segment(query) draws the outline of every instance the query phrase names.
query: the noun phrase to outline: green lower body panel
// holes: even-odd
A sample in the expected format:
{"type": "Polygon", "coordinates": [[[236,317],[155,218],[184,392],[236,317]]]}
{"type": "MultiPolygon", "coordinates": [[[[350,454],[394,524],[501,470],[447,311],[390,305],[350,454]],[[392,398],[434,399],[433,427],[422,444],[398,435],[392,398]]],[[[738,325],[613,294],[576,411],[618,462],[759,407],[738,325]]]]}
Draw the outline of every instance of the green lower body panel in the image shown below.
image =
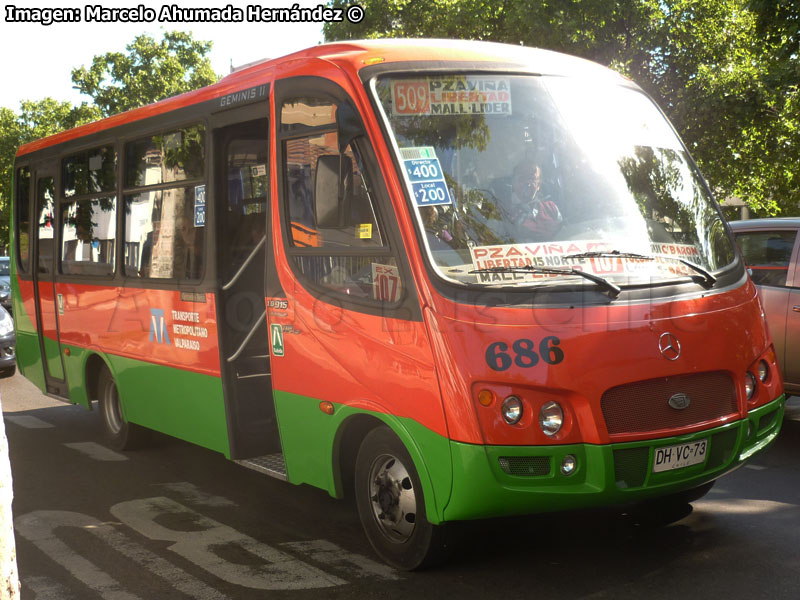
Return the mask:
{"type": "Polygon", "coordinates": [[[16,336],[16,342],[15,351],[17,363],[21,373],[44,393],[46,389],[41,350],[38,336],[35,332],[27,331],[21,331],[18,329],[16,336]]]}
{"type": "Polygon", "coordinates": [[[116,356],[108,356],[116,380],[125,417],[128,421],[199,445],[229,455],[229,442],[221,378],[116,356]]]}
{"type": "Polygon", "coordinates": [[[330,415],[320,411],[320,400],[276,390],[274,396],[288,481],[295,484],[308,484],[327,490],[332,496],[341,497],[338,449],[348,431],[348,427],[355,419],[367,417],[389,426],[405,445],[414,461],[423,486],[426,510],[429,520],[435,523],[441,522],[444,508],[451,491],[452,472],[449,440],[412,420],[381,413],[356,409],[346,405],[334,404],[334,413],[330,415]]]}
{"type": "Polygon", "coordinates": [[[589,444],[527,447],[513,446],[480,446],[451,442],[453,459],[453,493],[443,515],[446,521],[528,514],[609,505],[633,503],[698,487],[736,468],[773,441],[781,428],[785,399],[783,395],[776,400],[749,413],[748,418],[716,428],[682,436],[639,442],[603,445],[589,444]],[[656,449],[706,440],[708,445],[703,463],[658,473],[653,470],[656,449]],[[568,454],[577,459],[577,467],[569,476],[561,473],[561,463],[568,454]]]}

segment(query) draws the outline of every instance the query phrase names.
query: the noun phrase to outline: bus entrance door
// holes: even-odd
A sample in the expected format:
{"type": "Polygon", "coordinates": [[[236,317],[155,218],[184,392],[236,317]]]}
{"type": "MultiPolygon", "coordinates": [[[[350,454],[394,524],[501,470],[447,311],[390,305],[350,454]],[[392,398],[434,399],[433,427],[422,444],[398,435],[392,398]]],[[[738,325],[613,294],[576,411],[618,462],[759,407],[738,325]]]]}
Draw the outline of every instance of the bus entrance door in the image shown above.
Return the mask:
{"type": "MultiPolygon", "coordinates": [[[[218,303],[220,331],[223,359],[222,369],[231,444],[231,459],[252,459],[272,456],[282,466],[282,460],[272,390],[264,288],[266,265],[269,177],[267,119],[258,119],[216,129],[214,135],[218,242],[217,255],[219,276],[221,284],[218,303]]],[[[279,467],[272,475],[282,475],[279,467]]]]}
{"type": "Polygon", "coordinates": [[[54,282],[55,260],[57,248],[55,189],[55,168],[48,166],[36,169],[36,212],[37,224],[34,256],[38,256],[38,264],[33,267],[36,307],[36,317],[41,351],[43,360],[46,389],[47,393],[68,398],[68,390],[65,378],[60,345],[58,316],[63,310],[63,300],[56,294],[54,282]]]}

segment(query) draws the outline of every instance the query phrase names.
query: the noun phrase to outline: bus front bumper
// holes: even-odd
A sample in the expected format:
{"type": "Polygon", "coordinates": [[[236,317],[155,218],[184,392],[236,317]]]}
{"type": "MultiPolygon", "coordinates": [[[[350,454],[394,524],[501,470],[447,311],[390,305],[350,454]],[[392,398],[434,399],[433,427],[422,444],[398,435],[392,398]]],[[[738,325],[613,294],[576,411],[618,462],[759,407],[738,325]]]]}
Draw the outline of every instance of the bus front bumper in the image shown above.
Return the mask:
{"type": "Polygon", "coordinates": [[[715,428],[681,436],[636,442],[604,445],[585,444],[541,446],[482,446],[451,442],[454,472],[452,496],[444,511],[444,520],[451,521],[538,513],[609,505],[634,503],[698,487],[733,470],[770,444],[780,432],[786,397],[782,395],[772,402],[749,412],[747,418],[715,428]],[[695,442],[707,439],[708,445],[703,463],[660,472],[652,470],[656,449],[695,442]],[[564,475],[560,465],[569,454],[576,459],[577,465],[572,474],[564,475]]]}

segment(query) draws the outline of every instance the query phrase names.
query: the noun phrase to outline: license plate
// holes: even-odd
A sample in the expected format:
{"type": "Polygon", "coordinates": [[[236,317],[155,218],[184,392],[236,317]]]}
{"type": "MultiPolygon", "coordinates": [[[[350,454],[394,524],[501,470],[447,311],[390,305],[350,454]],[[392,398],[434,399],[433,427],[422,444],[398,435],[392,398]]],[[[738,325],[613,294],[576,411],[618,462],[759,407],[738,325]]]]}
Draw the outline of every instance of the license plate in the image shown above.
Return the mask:
{"type": "Polygon", "coordinates": [[[653,468],[653,472],[660,472],[677,469],[701,463],[705,461],[708,444],[708,440],[704,439],[693,442],[655,449],[653,468]]]}

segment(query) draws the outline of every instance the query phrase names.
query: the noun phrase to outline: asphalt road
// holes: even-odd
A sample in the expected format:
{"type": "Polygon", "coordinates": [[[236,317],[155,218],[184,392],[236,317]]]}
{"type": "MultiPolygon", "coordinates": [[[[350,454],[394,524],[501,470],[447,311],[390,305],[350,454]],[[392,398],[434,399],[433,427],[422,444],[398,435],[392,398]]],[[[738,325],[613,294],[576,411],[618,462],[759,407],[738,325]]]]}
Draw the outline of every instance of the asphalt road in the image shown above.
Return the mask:
{"type": "Polygon", "coordinates": [[[213,452],[162,436],[150,448],[122,454],[101,445],[98,414],[44,397],[19,375],[0,381],[0,391],[14,479],[16,540],[24,600],[135,600],[193,598],[205,600],[268,598],[551,598],[798,598],[800,587],[800,397],[791,400],[783,431],[774,446],[744,467],[720,480],[710,494],[671,522],[656,523],[612,509],[486,522],[464,527],[461,549],[449,564],[427,573],[399,573],[375,559],[360,529],[354,506],[307,486],[293,486],[250,471],[213,452]]]}

